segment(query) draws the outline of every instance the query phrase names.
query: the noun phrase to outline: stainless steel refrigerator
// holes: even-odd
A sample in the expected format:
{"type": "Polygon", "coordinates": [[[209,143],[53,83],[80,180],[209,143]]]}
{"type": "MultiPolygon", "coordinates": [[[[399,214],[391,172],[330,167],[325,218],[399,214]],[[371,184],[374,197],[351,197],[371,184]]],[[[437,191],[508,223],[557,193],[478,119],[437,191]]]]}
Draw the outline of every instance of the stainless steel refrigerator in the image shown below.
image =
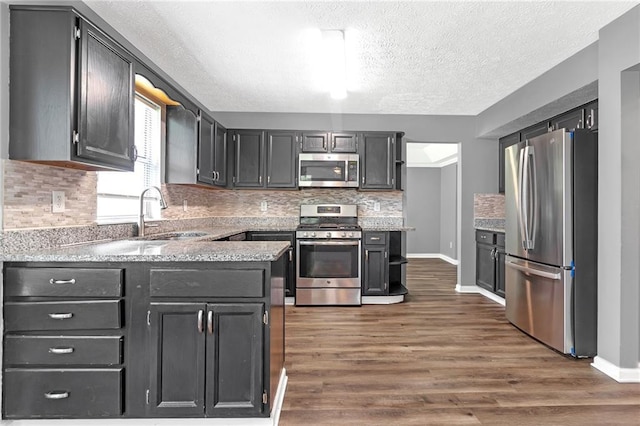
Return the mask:
{"type": "Polygon", "coordinates": [[[506,228],[505,295],[507,319],[518,328],[558,351],[578,357],[588,357],[596,355],[597,309],[597,134],[587,130],[568,131],[561,129],[516,144],[505,150],[505,194],[506,228]]]}

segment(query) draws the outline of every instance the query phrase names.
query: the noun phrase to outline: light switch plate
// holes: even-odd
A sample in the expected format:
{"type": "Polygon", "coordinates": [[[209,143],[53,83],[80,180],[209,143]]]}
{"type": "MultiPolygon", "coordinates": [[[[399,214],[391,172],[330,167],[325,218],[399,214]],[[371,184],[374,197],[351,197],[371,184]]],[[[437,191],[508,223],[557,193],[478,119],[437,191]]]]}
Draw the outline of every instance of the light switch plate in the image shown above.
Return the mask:
{"type": "Polygon", "coordinates": [[[65,211],[65,192],[63,191],[52,191],[52,210],[51,208],[52,213],[61,213],[65,211]]]}

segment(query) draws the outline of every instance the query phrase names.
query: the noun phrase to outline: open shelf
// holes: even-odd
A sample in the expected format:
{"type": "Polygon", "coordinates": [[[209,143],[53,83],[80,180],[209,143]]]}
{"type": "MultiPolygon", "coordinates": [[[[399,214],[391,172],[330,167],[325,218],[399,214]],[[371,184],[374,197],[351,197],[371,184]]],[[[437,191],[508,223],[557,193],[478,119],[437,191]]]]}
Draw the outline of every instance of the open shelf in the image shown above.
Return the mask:
{"type": "Polygon", "coordinates": [[[400,282],[392,282],[390,283],[389,292],[389,296],[393,296],[404,295],[408,294],[408,289],[400,282]]]}
{"type": "Polygon", "coordinates": [[[405,256],[392,254],[389,258],[389,265],[397,265],[404,264],[408,263],[408,260],[404,257],[405,256]]]}

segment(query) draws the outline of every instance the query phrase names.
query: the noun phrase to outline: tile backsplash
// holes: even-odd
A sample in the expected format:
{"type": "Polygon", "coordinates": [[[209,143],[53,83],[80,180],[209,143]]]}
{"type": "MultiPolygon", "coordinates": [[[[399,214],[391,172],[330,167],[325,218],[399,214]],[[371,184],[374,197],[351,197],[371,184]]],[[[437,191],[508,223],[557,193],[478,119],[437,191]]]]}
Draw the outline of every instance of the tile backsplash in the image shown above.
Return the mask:
{"type": "MultiPolygon", "coordinates": [[[[163,185],[162,189],[169,205],[168,209],[162,211],[162,219],[184,219],[206,217],[299,217],[299,204],[328,203],[358,204],[358,216],[369,218],[402,218],[402,191],[367,192],[350,189],[257,190],[236,190],[206,189],[185,185],[163,185]],[[262,202],[266,202],[266,211],[261,209],[262,202]],[[379,202],[379,212],[373,207],[379,202]]],[[[97,177],[95,172],[91,172],[9,160],[3,160],[4,178],[4,196],[3,229],[45,228],[95,224],[97,207],[96,196],[97,177]],[[65,213],[55,213],[51,212],[51,194],[53,190],[65,192],[65,213]]]]}
{"type": "Polygon", "coordinates": [[[474,218],[479,219],[505,219],[505,199],[503,194],[474,194],[474,218]]]}

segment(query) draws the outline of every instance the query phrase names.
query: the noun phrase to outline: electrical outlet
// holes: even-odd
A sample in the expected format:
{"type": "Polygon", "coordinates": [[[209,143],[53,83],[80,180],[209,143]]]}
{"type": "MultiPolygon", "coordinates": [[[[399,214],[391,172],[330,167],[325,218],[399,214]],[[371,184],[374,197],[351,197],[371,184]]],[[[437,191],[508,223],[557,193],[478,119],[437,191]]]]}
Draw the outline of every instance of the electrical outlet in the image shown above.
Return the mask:
{"type": "Polygon", "coordinates": [[[453,248],[453,244],[451,241],[449,244],[449,248],[453,248]]]}
{"type": "Polygon", "coordinates": [[[61,213],[65,211],[65,192],[63,191],[52,191],[52,210],[51,208],[52,213],[61,213]]]}
{"type": "Polygon", "coordinates": [[[260,206],[260,211],[264,212],[267,211],[268,206],[267,201],[261,201],[260,206]]]}
{"type": "Polygon", "coordinates": [[[183,212],[187,212],[188,207],[187,202],[187,200],[183,200],[183,212]]]}
{"type": "Polygon", "coordinates": [[[374,206],[373,207],[374,211],[380,211],[380,202],[376,202],[378,201],[374,202],[374,206]]]}

